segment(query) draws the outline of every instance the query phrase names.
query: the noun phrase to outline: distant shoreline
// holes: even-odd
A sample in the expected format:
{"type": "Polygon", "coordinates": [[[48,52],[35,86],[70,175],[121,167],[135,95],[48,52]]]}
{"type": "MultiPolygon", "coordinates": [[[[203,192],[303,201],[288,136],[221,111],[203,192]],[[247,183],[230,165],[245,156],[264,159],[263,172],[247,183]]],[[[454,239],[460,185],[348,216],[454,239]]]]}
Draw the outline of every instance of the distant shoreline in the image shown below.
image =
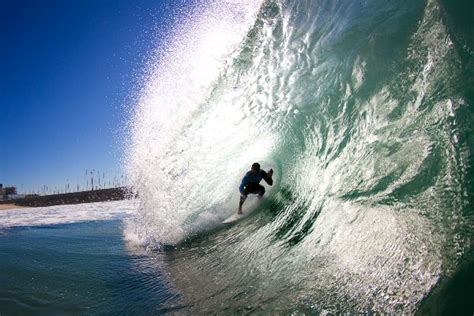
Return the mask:
{"type": "Polygon", "coordinates": [[[14,200],[4,201],[0,202],[0,210],[9,208],[30,207],[40,207],[57,205],[74,204],[119,200],[123,200],[129,197],[130,188],[125,187],[120,187],[114,188],[77,192],[48,195],[29,196],[24,198],[14,200]]]}
{"type": "Polygon", "coordinates": [[[0,204],[0,211],[13,209],[24,208],[23,206],[16,205],[13,203],[10,203],[6,204],[0,204]]]}

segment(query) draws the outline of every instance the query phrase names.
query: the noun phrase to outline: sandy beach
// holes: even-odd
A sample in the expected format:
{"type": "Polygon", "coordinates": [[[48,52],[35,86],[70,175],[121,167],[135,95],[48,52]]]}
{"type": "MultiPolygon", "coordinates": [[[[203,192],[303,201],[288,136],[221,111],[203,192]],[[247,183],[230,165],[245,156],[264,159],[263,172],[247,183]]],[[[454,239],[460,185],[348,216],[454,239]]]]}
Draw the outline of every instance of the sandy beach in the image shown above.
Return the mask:
{"type": "Polygon", "coordinates": [[[0,204],[0,212],[1,210],[14,209],[18,208],[22,208],[24,207],[13,204],[0,204]]]}

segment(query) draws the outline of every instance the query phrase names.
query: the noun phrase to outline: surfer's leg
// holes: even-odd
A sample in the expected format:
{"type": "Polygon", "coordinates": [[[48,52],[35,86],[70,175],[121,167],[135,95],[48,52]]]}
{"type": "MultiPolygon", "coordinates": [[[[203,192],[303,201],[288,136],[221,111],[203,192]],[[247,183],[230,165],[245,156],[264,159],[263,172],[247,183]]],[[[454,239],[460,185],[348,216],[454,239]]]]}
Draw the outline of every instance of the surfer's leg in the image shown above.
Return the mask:
{"type": "Polygon", "coordinates": [[[243,194],[241,194],[239,203],[238,214],[242,214],[242,207],[247,197],[247,195],[243,194]]]}
{"type": "Polygon", "coordinates": [[[265,187],[264,187],[261,185],[259,185],[258,198],[261,199],[265,193],[265,187]]]}

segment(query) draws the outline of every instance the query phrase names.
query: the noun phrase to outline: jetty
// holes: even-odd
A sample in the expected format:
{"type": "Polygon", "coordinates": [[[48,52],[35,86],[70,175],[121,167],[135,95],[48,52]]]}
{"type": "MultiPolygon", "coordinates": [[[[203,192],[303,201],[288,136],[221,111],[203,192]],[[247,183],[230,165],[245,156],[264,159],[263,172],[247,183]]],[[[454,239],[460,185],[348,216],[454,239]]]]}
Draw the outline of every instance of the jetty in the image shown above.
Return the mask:
{"type": "Polygon", "coordinates": [[[18,206],[33,207],[40,207],[57,205],[85,203],[122,200],[131,197],[130,190],[128,187],[115,187],[117,188],[112,188],[93,190],[68,193],[45,195],[28,195],[22,198],[0,201],[0,204],[13,204],[18,206]]]}

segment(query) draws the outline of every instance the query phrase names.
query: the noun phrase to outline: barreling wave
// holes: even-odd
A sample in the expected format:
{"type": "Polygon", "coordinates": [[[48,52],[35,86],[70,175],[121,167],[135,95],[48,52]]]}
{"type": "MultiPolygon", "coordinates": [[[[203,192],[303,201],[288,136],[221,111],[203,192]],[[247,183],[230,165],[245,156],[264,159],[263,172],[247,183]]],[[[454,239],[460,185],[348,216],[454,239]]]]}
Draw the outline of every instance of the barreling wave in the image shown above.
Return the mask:
{"type": "Polygon", "coordinates": [[[212,2],[195,8],[169,41],[169,46],[153,59],[132,122],[128,169],[142,203],[138,217],[126,227],[126,237],[147,246],[182,245],[168,253],[169,270],[177,287],[182,290],[186,308],[228,312],[277,310],[413,312],[439,281],[453,273],[469,252],[473,218],[468,206],[472,199],[471,142],[469,136],[472,96],[472,32],[458,23],[448,5],[434,1],[390,2],[368,1],[289,1],[240,2],[212,2]],[[237,187],[242,176],[253,161],[262,161],[276,170],[278,185],[256,215],[231,228],[221,229],[221,221],[235,211],[238,200],[237,187]]]}

